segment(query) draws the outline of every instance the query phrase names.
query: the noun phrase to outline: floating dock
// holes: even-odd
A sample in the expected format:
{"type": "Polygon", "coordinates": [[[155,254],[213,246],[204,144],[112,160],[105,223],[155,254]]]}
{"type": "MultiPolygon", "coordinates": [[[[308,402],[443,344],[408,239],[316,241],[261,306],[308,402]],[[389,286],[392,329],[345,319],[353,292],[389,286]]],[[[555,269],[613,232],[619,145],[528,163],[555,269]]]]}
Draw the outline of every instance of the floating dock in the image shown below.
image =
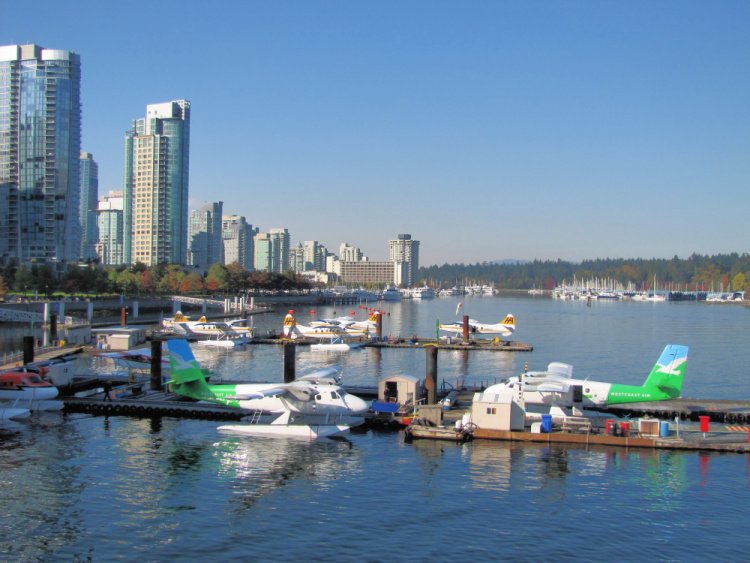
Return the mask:
{"type": "Polygon", "coordinates": [[[666,420],[680,419],[697,421],[701,416],[708,416],[711,421],[732,424],[737,423],[742,424],[750,421],[750,401],[698,399],[681,398],[667,401],[648,402],[617,405],[598,410],[621,417],[634,417],[651,416],[666,420]]]}
{"type": "Polygon", "coordinates": [[[239,420],[244,417],[252,415],[252,411],[215,404],[201,403],[185,399],[172,393],[163,391],[143,390],[140,384],[132,384],[123,387],[115,388],[110,391],[111,399],[107,399],[105,393],[97,393],[88,397],[74,397],[64,396],[60,397],[64,404],[64,411],[72,413],[84,413],[96,416],[124,416],[147,417],[163,416],[211,420],[239,420]]]}
{"type": "MultiPolygon", "coordinates": [[[[428,347],[436,347],[441,350],[483,351],[504,352],[533,352],[533,345],[521,342],[511,341],[472,340],[467,343],[439,341],[419,338],[414,340],[398,338],[386,340],[365,340],[364,346],[369,348],[420,349],[428,347]]],[[[283,345],[291,342],[298,345],[305,346],[318,342],[318,340],[303,338],[291,340],[280,338],[255,338],[248,344],[266,344],[283,345]]]]}
{"type": "Polygon", "coordinates": [[[538,433],[514,431],[505,431],[476,428],[472,432],[473,439],[482,439],[544,443],[570,444],[590,446],[595,445],[640,448],[681,450],[718,451],[745,453],[750,453],[750,446],[747,433],[710,432],[705,434],[694,431],[681,431],[679,436],[662,437],[640,436],[612,436],[604,434],[590,433],[576,433],[560,432],[538,433]]]}

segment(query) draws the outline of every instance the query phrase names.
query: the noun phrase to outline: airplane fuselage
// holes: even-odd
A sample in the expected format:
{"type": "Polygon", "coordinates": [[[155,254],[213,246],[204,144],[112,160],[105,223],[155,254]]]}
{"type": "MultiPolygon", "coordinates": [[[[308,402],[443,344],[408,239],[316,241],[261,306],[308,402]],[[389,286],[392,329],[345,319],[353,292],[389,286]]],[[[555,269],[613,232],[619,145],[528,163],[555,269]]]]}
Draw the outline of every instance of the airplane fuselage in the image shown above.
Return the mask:
{"type": "Polygon", "coordinates": [[[367,403],[358,397],[348,394],[340,386],[332,385],[316,385],[312,384],[308,386],[312,396],[312,400],[301,400],[288,393],[277,396],[260,396],[256,398],[242,398],[254,395],[261,395],[265,392],[278,388],[277,384],[240,384],[236,385],[209,385],[214,397],[210,399],[230,406],[276,414],[290,411],[294,413],[309,415],[347,415],[356,416],[366,413],[369,407],[367,403]]]}

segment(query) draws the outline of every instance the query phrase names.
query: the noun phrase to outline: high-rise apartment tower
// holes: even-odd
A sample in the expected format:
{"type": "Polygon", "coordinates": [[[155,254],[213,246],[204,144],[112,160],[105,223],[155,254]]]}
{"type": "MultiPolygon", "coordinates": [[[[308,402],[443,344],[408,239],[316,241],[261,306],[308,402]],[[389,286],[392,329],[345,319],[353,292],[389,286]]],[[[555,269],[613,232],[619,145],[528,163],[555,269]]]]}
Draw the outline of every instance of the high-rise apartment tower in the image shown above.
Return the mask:
{"type": "Polygon", "coordinates": [[[419,248],[420,242],[412,239],[411,234],[398,234],[396,239],[389,241],[389,260],[393,262],[405,263],[403,285],[408,287],[415,283],[419,266],[419,248]]]}
{"type": "Polygon", "coordinates": [[[141,262],[149,266],[161,263],[186,264],[188,247],[188,197],[189,175],[190,108],[188,100],[178,100],[170,102],[148,105],[145,118],[136,119],[125,137],[125,171],[124,180],[125,262],[131,264],[141,262]]]}
{"type": "Polygon", "coordinates": [[[79,55],[69,51],[48,49],[33,44],[0,46],[0,210],[0,264],[15,260],[24,265],[32,262],[59,264],[78,260],[81,249],[81,239],[79,215],[79,158],[81,139],[81,108],[80,93],[81,65],[79,55]]]}

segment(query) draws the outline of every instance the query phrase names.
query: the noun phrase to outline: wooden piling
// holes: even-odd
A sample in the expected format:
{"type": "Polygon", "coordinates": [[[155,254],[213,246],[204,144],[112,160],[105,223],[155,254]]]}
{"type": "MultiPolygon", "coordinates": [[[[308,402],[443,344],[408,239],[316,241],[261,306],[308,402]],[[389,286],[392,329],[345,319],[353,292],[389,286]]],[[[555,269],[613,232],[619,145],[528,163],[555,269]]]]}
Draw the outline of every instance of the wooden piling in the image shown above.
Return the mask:
{"type": "Polygon", "coordinates": [[[34,336],[23,336],[23,361],[24,365],[34,362],[34,336]]]}
{"type": "Polygon", "coordinates": [[[376,334],[377,340],[381,340],[382,338],[383,315],[382,313],[377,315],[376,319],[375,334],[376,334]]]}
{"type": "Polygon", "coordinates": [[[425,348],[426,352],[426,366],[425,389],[427,396],[427,404],[433,404],[436,402],[437,384],[437,360],[438,350],[437,346],[429,346],[425,348]]]}
{"type": "Polygon", "coordinates": [[[295,380],[296,376],[295,360],[296,358],[296,343],[289,341],[291,342],[285,342],[283,346],[284,354],[284,382],[289,383],[295,380]]]}
{"type": "Polygon", "coordinates": [[[162,383],[162,340],[154,338],[151,342],[151,370],[150,385],[152,390],[157,391],[161,391],[163,386],[162,383]]]}
{"type": "Polygon", "coordinates": [[[463,319],[462,331],[463,341],[464,343],[468,343],[469,337],[469,316],[467,315],[463,315],[463,319]]]}

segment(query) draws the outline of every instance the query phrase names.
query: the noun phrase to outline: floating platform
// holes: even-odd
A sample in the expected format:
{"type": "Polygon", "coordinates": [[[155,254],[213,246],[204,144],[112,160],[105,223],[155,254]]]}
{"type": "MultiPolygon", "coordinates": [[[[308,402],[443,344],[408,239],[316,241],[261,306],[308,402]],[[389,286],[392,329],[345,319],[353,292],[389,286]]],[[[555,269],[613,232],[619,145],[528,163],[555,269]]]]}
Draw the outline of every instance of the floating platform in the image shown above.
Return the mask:
{"type": "MultiPolygon", "coordinates": [[[[460,342],[448,342],[417,338],[416,340],[403,339],[381,340],[374,341],[370,340],[364,341],[364,347],[375,348],[422,349],[426,347],[436,347],[441,350],[482,351],[507,352],[533,352],[533,346],[527,343],[512,341],[473,340],[466,343],[460,342]]],[[[249,344],[266,344],[283,345],[290,342],[303,346],[307,346],[319,342],[319,340],[304,338],[291,340],[280,338],[254,338],[249,344]]]]}
{"type": "Polygon", "coordinates": [[[166,391],[143,390],[139,384],[112,389],[110,393],[111,399],[107,400],[105,393],[99,393],[86,397],[60,397],[64,404],[64,411],[71,413],[84,413],[96,416],[124,416],[147,417],[161,416],[213,420],[239,420],[252,414],[252,411],[215,404],[195,402],[166,391]]]}
{"type": "Polygon", "coordinates": [[[615,405],[597,410],[620,417],[635,417],[650,416],[666,420],[680,419],[697,421],[702,416],[708,416],[711,421],[731,424],[736,423],[742,424],[750,421],[750,401],[699,399],[684,398],[665,401],[634,403],[615,405]]]}
{"type": "Polygon", "coordinates": [[[747,434],[718,432],[708,433],[704,437],[703,433],[692,431],[682,431],[680,436],[666,437],[662,438],[638,436],[612,436],[604,434],[556,432],[544,433],[538,433],[515,431],[505,431],[476,428],[472,431],[473,439],[481,439],[543,443],[571,444],[588,446],[592,445],[675,450],[719,451],[745,453],[750,453],[750,445],[747,434]]]}

